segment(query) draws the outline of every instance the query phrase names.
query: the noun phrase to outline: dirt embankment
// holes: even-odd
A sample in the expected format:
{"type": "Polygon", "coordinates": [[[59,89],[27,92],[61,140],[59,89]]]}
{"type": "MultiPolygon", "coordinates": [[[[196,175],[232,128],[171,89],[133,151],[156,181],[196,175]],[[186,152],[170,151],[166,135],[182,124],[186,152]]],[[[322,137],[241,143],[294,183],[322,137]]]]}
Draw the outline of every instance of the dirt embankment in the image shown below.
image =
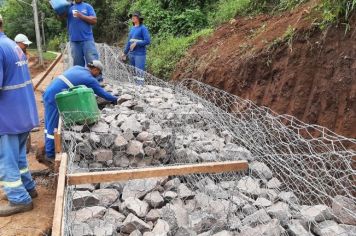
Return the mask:
{"type": "Polygon", "coordinates": [[[238,18],[218,28],[210,38],[201,40],[191,48],[186,57],[181,60],[173,76],[173,80],[181,80],[185,78],[193,78],[241,97],[249,99],[262,106],[266,106],[281,114],[285,113],[293,115],[305,122],[325,126],[338,133],[350,137],[356,137],[356,13],[350,23],[351,29],[345,34],[345,26],[333,27],[322,32],[312,24],[315,17],[312,9],[314,5],[310,4],[299,8],[293,12],[275,16],[262,15],[252,18],[238,18]]]}

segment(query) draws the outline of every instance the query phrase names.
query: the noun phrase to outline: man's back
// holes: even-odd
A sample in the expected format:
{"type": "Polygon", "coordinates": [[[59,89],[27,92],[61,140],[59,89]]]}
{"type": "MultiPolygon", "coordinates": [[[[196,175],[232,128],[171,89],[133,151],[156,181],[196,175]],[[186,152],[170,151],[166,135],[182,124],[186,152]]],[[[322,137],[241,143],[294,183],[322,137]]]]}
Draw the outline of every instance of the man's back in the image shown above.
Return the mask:
{"type": "Polygon", "coordinates": [[[30,130],[39,125],[37,110],[34,93],[26,56],[18,45],[13,41],[8,38],[2,31],[0,34],[0,134],[18,134],[30,131],[30,130]]]}

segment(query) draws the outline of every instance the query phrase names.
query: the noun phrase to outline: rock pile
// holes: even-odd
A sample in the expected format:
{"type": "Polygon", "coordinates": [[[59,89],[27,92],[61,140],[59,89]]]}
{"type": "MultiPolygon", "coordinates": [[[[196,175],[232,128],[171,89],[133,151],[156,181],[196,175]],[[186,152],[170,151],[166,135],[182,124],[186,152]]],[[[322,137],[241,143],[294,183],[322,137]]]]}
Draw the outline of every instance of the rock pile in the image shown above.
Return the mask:
{"type": "Polygon", "coordinates": [[[356,235],[355,210],[351,213],[344,208],[355,209],[355,202],[350,199],[340,196],[335,197],[331,208],[325,205],[305,206],[292,191],[281,191],[286,188],[267,165],[259,161],[246,149],[236,144],[228,131],[210,127],[204,120],[203,104],[194,104],[187,98],[174,95],[170,89],[151,86],[145,86],[138,95],[134,87],[126,86],[107,86],[106,89],[122,94],[118,106],[107,105],[103,110],[100,122],[91,127],[83,126],[72,127],[64,133],[66,142],[69,147],[75,147],[75,157],[72,164],[83,171],[112,167],[126,168],[171,163],[185,163],[226,160],[249,160],[249,176],[230,175],[197,175],[186,177],[161,178],[76,186],[71,189],[71,208],[66,222],[69,227],[69,234],[77,236],[92,235],[123,235],[127,236],[174,235],[180,236],[191,235],[214,235],[218,236],[233,235],[249,236],[254,235],[316,235],[321,236],[346,235],[356,235]]]}

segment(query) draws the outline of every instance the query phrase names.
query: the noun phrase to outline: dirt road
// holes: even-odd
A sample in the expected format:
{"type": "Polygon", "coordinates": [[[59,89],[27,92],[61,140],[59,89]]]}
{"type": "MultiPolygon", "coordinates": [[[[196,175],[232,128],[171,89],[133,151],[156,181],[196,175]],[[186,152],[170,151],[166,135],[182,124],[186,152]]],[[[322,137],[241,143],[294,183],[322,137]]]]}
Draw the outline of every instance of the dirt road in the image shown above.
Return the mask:
{"type": "MultiPolygon", "coordinates": [[[[54,175],[53,175],[35,177],[37,184],[37,189],[39,193],[39,197],[34,200],[34,210],[30,212],[25,213],[3,218],[0,219],[0,236],[26,236],[49,235],[52,226],[52,222],[55,200],[55,188],[54,175]]],[[[46,170],[45,166],[37,162],[33,150],[37,147],[43,145],[43,117],[44,112],[42,101],[42,93],[52,79],[54,77],[62,72],[63,66],[61,61],[47,77],[36,92],[36,98],[41,124],[40,131],[31,133],[31,138],[32,150],[28,156],[31,171],[37,171],[46,170]]],[[[31,73],[33,77],[33,82],[36,84],[41,76],[43,69],[39,69],[35,65],[31,65],[31,73]]],[[[0,204],[7,204],[7,202],[0,200],[0,204]]],[[[51,63],[47,63],[48,66],[51,63]]]]}

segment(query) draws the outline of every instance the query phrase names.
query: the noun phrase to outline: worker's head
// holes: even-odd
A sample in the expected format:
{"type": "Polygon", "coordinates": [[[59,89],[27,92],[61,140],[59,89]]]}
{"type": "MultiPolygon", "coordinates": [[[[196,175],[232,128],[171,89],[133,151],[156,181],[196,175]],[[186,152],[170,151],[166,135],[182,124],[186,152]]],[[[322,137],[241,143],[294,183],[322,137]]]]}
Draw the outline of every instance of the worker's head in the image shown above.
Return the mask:
{"type": "Polygon", "coordinates": [[[144,18],[139,11],[137,11],[129,15],[132,21],[133,25],[139,25],[143,23],[144,18]]]}
{"type": "Polygon", "coordinates": [[[88,63],[88,65],[87,66],[93,76],[97,78],[100,78],[101,73],[102,74],[104,67],[102,63],[98,60],[93,60],[92,62],[88,63]]]}
{"type": "Polygon", "coordinates": [[[3,19],[1,13],[0,15],[0,32],[4,31],[3,30],[3,19]]]}
{"type": "Polygon", "coordinates": [[[18,34],[18,36],[17,34],[14,40],[23,51],[26,52],[26,50],[32,42],[30,41],[26,35],[22,34],[18,34]]]}

